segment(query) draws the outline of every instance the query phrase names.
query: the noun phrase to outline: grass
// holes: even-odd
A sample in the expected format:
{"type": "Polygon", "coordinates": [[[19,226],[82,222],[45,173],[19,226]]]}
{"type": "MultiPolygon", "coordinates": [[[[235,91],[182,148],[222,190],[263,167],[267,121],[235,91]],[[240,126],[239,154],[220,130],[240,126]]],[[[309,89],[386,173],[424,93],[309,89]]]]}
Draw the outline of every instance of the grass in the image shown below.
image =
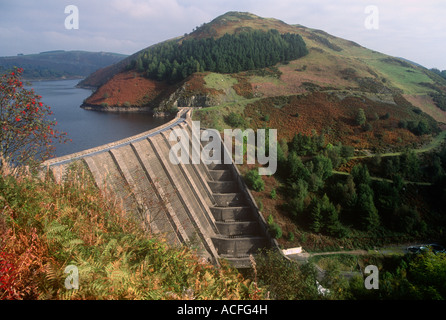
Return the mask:
{"type": "Polygon", "coordinates": [[[234,102],[244,98],[238,95],[232,87],[239,81],[230,75],[215,73],[210,73],[204,77],[207,88],[218,90],[223,90],[225,93],[225,97],[224,102],[234,102]]]}
{"type": "Polygon", "coordinates": [[[221,132],[225,129],[231,128],[223,119],[232,112],[243,115],[245,108],[249,104],[259,99],[247,99],[236,102],[227,103],[220,105],[212,107],[205,108],[198,110],[194,111],[193,118],[196,121],[201,121],[201,128],[208,128],[215,129],[221,132]]]}
{"type": "Polygon", "coordinates": [[[385,78],[389,79],[392,84],[396,87],[404,91],[405,94],[425,94],[431,91],[431,90],[418,84],[421,83],[432,83],[432,81],[427,75],[423,73],[419,70],[414,68],[410,68],[392,63],[390,63],[382,59],[372,59],[363,61],[370,66],[379,71],[385,78]]]}
{"type": "Polygon", "coordinates": [[[238,81],[237,79],[230,75],[215,73],[208,73],[204,79],[206,88],[222,91],[223,90],[225,94],[221,104],[211,107],[204,108],[199,110],[196,110],[193,115],[193,119],[201,121],[202,128],[203,127],[211,128],[220,131],[229,127],[229,125],[225,123],[224,118],[232,112],[243,115],[245,108],[250,103],[254,103],[260,99],[256,98],[248,99],[237,94],[233,87],[238,81]]]}

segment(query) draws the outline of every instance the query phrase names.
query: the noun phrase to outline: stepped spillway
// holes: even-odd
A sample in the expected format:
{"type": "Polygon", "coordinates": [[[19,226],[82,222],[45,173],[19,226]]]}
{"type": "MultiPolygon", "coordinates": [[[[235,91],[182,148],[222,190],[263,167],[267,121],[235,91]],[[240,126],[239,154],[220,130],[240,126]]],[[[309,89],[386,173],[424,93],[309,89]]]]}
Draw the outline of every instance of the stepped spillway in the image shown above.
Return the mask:
{"type": "MultiPolygon", "coordinates": [[[[267,225],[257,207],[253,198],[242,179],[237,168],[234,164],[192,164],[192,151],[198,146],[189,141],[189,164],[175,164],[170,161],[169,152],[176,141],[170,141],[169,137],[176,134],[175,129],[180,129],[192,136],[190,109],[181,110],[175,119],[160,127],[133,137],[71,155],[53,159],[44,163],[42,167],[50,170],[57,181],[63,181],[71,164],[76,161],[83,161],[90,172],[97,186],[107,195],[120,199],[125,210],[132,213],[140,219],[147,231],[163,235],[172,246],[184,244],[194,247],[200,256],[218,265],[223,258],[236,267],[250,267],[249,255],[254,255],[262,248],[277,247],[277,242],[269,235],[267,225]]],[[[222,152],[227,152],[222,143],[222,152]]],[[[200,150],[205,145],[199,144],[200,150]]]]}

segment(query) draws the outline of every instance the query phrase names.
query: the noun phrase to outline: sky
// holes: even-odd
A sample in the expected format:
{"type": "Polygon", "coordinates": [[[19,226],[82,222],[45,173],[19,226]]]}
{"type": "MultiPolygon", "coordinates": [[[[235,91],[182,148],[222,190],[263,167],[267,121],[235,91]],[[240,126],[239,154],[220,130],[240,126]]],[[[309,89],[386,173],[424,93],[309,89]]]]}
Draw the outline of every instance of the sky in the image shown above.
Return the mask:
{"type": "Polygon", "coordinates": [[[367,48],[387,54],[408,59],[429,68],[446,69],[446,0],[276,0],[272,1],[260,0],[66,0],[0,0],[0,56],[14,56],[20,53],[27,54],[53,50],[75,50],[115,52],[125,54],[132,54],[153,44],[191,32],[196,27],[211,21],[216,17],[230,11],[250,12],[262,17],[275,18],[290,24],[298,24],[308,27],[322,30],[339,37],[354,41],[367,48]],[[64,12],[67,6],[75,6],[78,10],[78,28],[72,28],[75,15],[73,11],[64,12]]]}

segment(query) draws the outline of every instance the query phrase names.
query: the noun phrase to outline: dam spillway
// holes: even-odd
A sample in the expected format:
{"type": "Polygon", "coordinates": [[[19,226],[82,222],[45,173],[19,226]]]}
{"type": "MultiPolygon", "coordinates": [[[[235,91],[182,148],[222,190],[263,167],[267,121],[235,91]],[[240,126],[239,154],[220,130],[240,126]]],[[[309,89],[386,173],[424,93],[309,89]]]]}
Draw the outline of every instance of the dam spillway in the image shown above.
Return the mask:
{"type": "MultiPolygon", "coordinates": [[[[83,161],[90,172],[98,188],[121,200],[124,209],[139,218],[148,232],[164,235],[168,243],[174,246],[183,244],[194,247],[199,255],[215,264],[219,264],[222,258],[234,266],[241,268],[250,266],[249,256],[257,253],[259,249],[277,247],[277,243],[269,234],[267,225],[253,198],[234,163],[225,164],[183,163],[173,164],[169,157],[169,152],[175,142],[169,140],[170,133],[175,134],[175,129],[180,129],[192,135],[191,116],[192,109],[183,108],[174,119],[162,126],[132,137],[78,153],[45,161],[42,167],[50,169],[56,181],[63,181],[71,164],[76,161],[83,161]]],[[[198,146],[190,143],[191,152],[198,146]]],[[[204,148],[201,142],[198,148],[204,148]]]]}

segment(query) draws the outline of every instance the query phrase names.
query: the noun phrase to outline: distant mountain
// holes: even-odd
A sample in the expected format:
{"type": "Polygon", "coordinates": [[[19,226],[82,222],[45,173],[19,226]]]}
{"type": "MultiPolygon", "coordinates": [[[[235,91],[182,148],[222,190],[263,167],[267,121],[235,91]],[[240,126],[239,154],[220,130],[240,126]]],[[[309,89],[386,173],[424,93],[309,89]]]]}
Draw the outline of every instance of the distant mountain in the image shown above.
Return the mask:
{"type": "Polygon", "coordinates": [[[56,79],[79,78],[84,78],[97,70],[116,63],[127,57],[124,55],[115,53],[101,52],[73,51],[56,50],[52,51],[42,52],[38,54],[34,54],[24,55],[20,54],[16,56],[4,57],[0,57],[0,68],[5,69],[9,69],[15,67],[20,67],[24,69],[23,75],[25,79],[31,80],[42,79],[56,79]]]}

